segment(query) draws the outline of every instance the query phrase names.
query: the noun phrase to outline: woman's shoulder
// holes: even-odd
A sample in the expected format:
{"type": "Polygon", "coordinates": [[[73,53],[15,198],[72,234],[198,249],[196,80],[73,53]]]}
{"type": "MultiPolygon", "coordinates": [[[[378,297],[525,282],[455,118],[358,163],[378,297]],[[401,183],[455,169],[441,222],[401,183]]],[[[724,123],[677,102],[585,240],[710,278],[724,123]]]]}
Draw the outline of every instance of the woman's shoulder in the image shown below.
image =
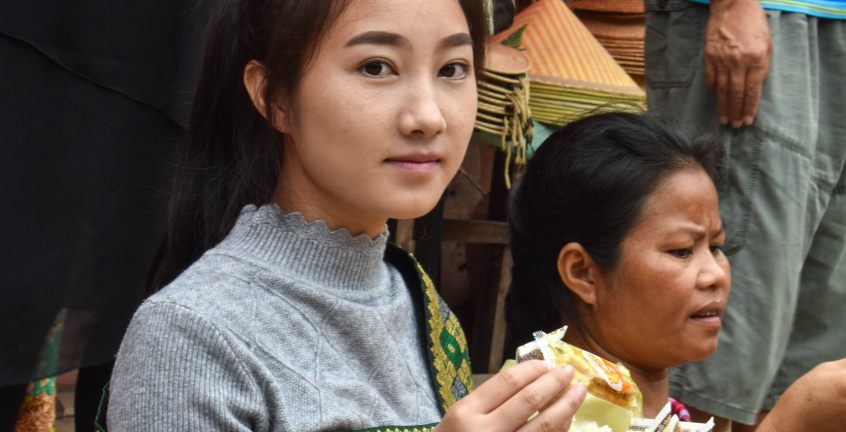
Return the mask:
{"type": "Polygon", "coordinates": [[[166,315],[171,321],[171,325],[201,327],[218,332],[226,338],[249,347],[265,332],[259,324],[274,316],[302,316],[307,303],[308,287],[299,281],[242,257],[233,256],[212,248],[173,281],[151,296],[137,310],[133,321],[159,321],[166,315]],[[172,322],[178,318],[180,322],[172,322]]]}
{"type": "Polygon", "coordinates": [[[188,268],[173,281],[147,299],[145,303],[156,304],[169,304],[178,305],[195,311],[200,314],[213,313],[220,310],[220,306],[234,303],[243,304],[252,297],[250,293],[253,289],[258,270],[235,258],[223,255],[206,254],[188,268]]]}
{"type": "Polygon", "coordinates": [[[269,313],[285,313],[286,305],[269,295],[267,285],[284,286],[291,282],[280,280],[270,281],[267,271],[235,257],[222,254],[206,253],[169,284],[145,300],[135,313],[131,325],[138,326],[145,337],[161,337],[154,334],[153,328],[169,334],[182,333],[188,335],[206,332],[215,333],[230,343],[249,349],[253,345],[256,332],[256,316],[269,313]]]}
{"type": "Polygon", "coordinates": [[[255,289],[252,282],[242,274],[226,270],[226,257],[204,256],[169,284],[145,300],[136,311],[125,334],[119,356],[127,364],[150,361],[151,356],[161,357],[160,362],[181,362],[185,353],[214,353],[214,357],[243,360],[250,357],[257,331],[255,317],[257,305],[269,303],[260,297],[262,290],[255,289]]]}
{"type": "MultiPolygon", "coordinates": [[[[214,412],[214,421],[220,424],[244,424],[243,414],[252,420],[267,418],[260,385],[252,368],[252,325],[247,318],[252,302],[247,296],[237,302],[229,301],[247,285],[223,273],[209,274],[214,277],[191,279],[189,271],[172,283],[146,300],[137,310],[123,338],[111,380],[109,407],[109,428],[118,430],[141,429],[154,430],[153,426],[178,421],[183,426],[207,421],[210,410],[214,412]],[[207,405],[197,406],[194,398],[184,396],[199,391],[210,392],[202,398],[207,405]],[[179,412],[179,420],[174,419],[173,412],[179,412]],[[234,403],[241,409],[229,410],[234,403]]],[[[208,430],[207,426],[196,428],[208,430]]]]}

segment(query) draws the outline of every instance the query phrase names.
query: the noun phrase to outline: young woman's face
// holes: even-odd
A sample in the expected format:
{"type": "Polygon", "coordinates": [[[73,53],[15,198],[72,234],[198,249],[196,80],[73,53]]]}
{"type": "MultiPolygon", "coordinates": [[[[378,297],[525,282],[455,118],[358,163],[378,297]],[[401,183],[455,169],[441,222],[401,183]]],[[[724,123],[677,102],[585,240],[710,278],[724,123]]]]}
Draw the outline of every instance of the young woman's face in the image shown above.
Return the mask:
{"type": "Polygon", "coordinates": [[[719,213],[717,192],[712,181],[701,168],[688,168],[680,171],[663,180],[646,201],[639,220],[624,240],[618,264],[610,271],[600,272],[593,315],[585,317],[593,330],[593,337],[608,351],[626,363],[648,370],[658,370],[707,357],[716,349],[717,337],[730,288],[730,270],[728,261],[721,249],[724,242],[723,227],[719,213]]]}
{"type": "Polygon", "coordinates": [[[353,0],[323,38],[311,64],[306,68],[288,119],[284,158],[277,201],[286,210],[298,210],[313,218],[323,218],[332,225],[375,235],[383,229],[387,218],[411,218],[421,216],[433,208],[461,163],[472,132],[476,108],[476,87],[473,69],[473,52],[467,21],[457,0],[353,0]]]}

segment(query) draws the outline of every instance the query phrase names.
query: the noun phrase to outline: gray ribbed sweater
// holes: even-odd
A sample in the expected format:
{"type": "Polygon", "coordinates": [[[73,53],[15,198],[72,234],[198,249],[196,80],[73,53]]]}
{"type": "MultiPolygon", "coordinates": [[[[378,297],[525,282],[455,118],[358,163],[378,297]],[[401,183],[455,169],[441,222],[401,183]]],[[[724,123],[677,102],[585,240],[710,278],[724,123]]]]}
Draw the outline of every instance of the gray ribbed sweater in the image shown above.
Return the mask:
{"type": "Polygon", "coordinates": [[[274,204],[261,207],[246,206],[229,236],[219,245],[210,250],[167,287],[147,300],[137,311],[121,344],[111,382],[108,416],[109,431],[299,431],[357,429],[387,425],[427,424],[439,421],[440,416],[409,291],[400,273],[383,260],[386,233],[374,240],[364,236],[352,237],[344,230],[330,231],[323,222],[308,223],[298,214],[282,215],[274,204]]]}

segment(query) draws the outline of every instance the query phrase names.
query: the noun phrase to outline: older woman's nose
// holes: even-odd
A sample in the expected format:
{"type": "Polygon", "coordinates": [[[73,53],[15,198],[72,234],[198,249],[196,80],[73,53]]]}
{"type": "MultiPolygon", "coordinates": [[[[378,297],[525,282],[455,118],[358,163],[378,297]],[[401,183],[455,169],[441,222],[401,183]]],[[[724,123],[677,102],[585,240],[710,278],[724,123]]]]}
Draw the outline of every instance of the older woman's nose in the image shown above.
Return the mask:
{"type": "Polygon", "coordinates": [[[726,286],[730,279],[730,267],[726,258],[721,252],[715,254],[709,253],[707,258],[704,258],[704,262],[699,274],[697,282],[697,288],[704,289],[722,288],[726,286]]]}

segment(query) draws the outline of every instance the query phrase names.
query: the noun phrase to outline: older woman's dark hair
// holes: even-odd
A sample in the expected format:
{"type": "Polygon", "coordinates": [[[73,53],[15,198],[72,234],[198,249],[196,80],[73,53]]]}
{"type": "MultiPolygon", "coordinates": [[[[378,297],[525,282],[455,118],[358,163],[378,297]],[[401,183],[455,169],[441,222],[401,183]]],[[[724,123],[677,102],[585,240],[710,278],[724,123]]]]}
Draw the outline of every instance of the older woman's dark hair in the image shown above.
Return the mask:
{"type": "Polygon", "coordinates": [[[705,138],[692,139],[649,115],[616,112],[594,115],[570,123],[549,137],[533,155],[519,184],[512,193],[509,212],[513,261],[512,281],[506,304],[506,316],[512,340],[516,345],[531,340],[531,332],[538,330],[548,331],[565,324],[578,325],[574,296],[561,280],[557,270],[557,258],[561,247],[572,242],[580,243],[602,269],[611,269],[617,264],[623,239],[636,223],[646,199],[663,179],[682,169],[699,166],[719,185],[721,174],[722,149],[716,141],[705,138]]]}

